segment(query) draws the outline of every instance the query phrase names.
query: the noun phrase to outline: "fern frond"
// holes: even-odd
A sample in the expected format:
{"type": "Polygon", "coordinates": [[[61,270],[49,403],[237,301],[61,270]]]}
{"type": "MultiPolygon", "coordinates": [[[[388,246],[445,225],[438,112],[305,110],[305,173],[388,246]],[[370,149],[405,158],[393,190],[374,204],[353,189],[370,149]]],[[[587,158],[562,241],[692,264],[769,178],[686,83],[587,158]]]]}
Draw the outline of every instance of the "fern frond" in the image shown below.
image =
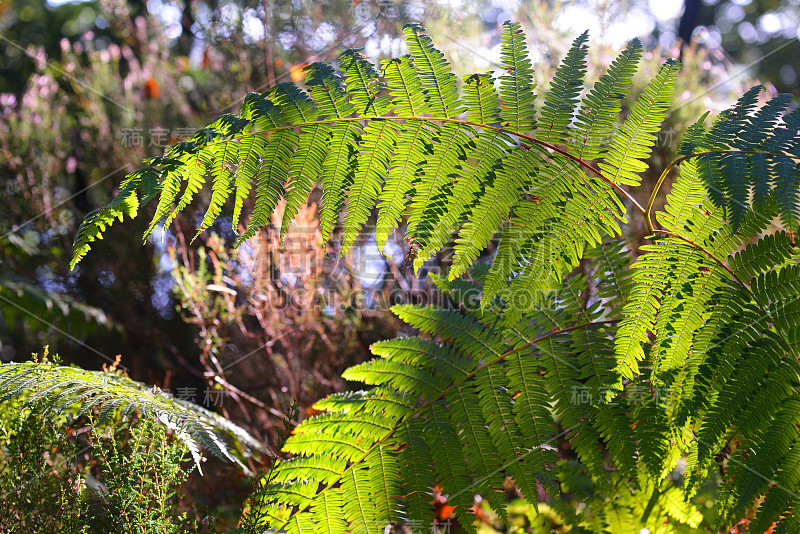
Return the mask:
{"type": "Polygon", "coordinates": [[[239,163],[233,175],[233,183],[235,190],[235,195],[234,208],[232,218],[232,228],[235,233],[238,233],[239,222],[243,208],[244,202],[250,192],[253,183],[257,178],[262,160],[262,154],[265,152],[268,140],[261,136],[251,136],[243,139],[241,143],[236,146],[239,163]]]}
{"type": "MultiPolygon", "coordinates": [[[[469,128],[459,125],[446,124],[438,129],[436,133],[439,142],[433,152],[421,165],[420,180],[415,186],[415,193],[411,202],[408,218],[406,233],[416,239],[423,249],[433,233],[438,220],[443,214],[454,179],[463,171],[462,163],[466,158],[465,153],[470,144],[469,128]]],[[[427,259],[421,254],[415,262],[415,270],[427,259]]]]}
{"type": "Polygon", "coordinates": [[[380,94],[386,86],[379,78],[379,74],[373,65],[365,58],[360,49],[351,49],[346,51],[339,56],[340,67],[347,87],[347,91],[350,96],[350,101],[358,112],[366,116],[379,116],[385,113],[389,104],[387,96],[380,94]]]}
{"type": "Polygon", "coordinates": [[[451,279],[463,274],[490,240],[503,218],[509,215],[511,209],[516,203],[519,196],[526,188],[529,183],[529,176],[535,174],[542,162],[542,156],[536,148],[511,152],[498,170],[493,184],[481,198],[472,212],[471,220],[466,222],[456,240],[457,246],[452,267],[449,273],[451,279]]]}
{"type": "Polygon", "coordinates": [[[491,133],[479,133],[474,140],[474,146],[467,156],[475,163],[471,166],[472,172],[459,174],[450,191],[444,211],[435,226],[432,234],[427,241],[424,248],[418,253],[420,257],[425,258],[439,250],[449,241],[459,222],[468,218],[474,209],[474,205],[480,194],[484,192],[485,187],[494,182],[501,167],[504,150],[508,150],[513,144],[512,138],[496,131],[491,133]]]}
{"type": "Polygon", "coordinates": [[[637,173],[645,171],[648,167],[644,162],[650,155],[657,140],[655,133],[659,131],[662,123],[666,117],[667,111],[672,102],[673,91],[680,65],[677,61],[668,60],[661,68],[656,76],[645,89],[633,105],[622,127],[613,138],[603,162],[599,164],[600,169],[606,172],[608,177],[616,183],[627,185],[638,185],[641,179],[637,173]]]}
{"type": "MultiPolygon", "coordinates": [[[[234,190],[234,227],[238,227],[245,202],[255,188],[255,208],[240,242],[271,221],[279,197],[286,196],[281,236],[319,182],[322,187],[320,214],[323,239],[333,238],[343,212],[342,252],[352,248],[377,204],[376,240],[381,251],[407,215],[406,233],[417,253],[415,269],[454,241],[451,269],[433,280],[447,296],[448,308],[400,306],[393,311],[421,335],[373,344],[376,360],[350,368],[343,376],[371,387],[368,391],[332,395],[315,405],[324,412],[303,422],[285,444],[284,455],[251,504],[271,532],[379,532],[390,523],[434,520],[430,497],[447,495],[461,526],[475,532],[471,508],[476,492],[505,519],[500,483],[509,478],[535,507],[542,488],[555,494],[583,476],[558,463],[553,441],[564,439],[605,493],[627,492],[608,514],[577,518],[576,529],[660,529],[664,519],[697,526],[696,510],[678,503],[678,490],[664,480],[684,454],[688,462],[683,490],[688,497],[711,475],[721,454],[747,465],[757,452],[758,467],[797,491],[795,470],[797,435],[779,430],[796,422],[780,404],[792,405],[800,370],[800,272],[795,234],[800,222],[800,110],[786,112],[791,99],[782,95],[759,107],[756,87],[706,128],[706,114],[686,131],[676,160],[666,166],[645,210],[625,187],[638,186],[672,97],[678,62],[667,61],[634,102],[619,132],[613,132],[623,96],[629,92],[642,45],[632,41],[579,104],[586,67],[586,33],[577,38],[558,69],[536,120],[533,72],[519,24],[506,23],[500,40],[502,72],[465,76],[460,100],[455,74],[418,24],[404,28],[409,55],[382,63],[380,73],[356,50],[347,50],[339,59],[340,75],[328,63],[308,66],[305,92],[289,83],[246,98],[239,115],[225,115],[128,178],[115,201],[87,218],[76,239],[75,262],[114,218],[135,215],[140,203],[159,197],[150,229],[182,210],[205,187],[212,193],[200,229],[211,225],[234,190]],[[646,217],[649,244],[634,252],[621,239],[631,205],[646,217]],[[681,169],[662,212],[650,216],[658,191],[674,165],[681,169]],[[772,232],[772,221],[781,220],[786,233],[772,232]]],[[[761,493],[772,520],[794,525],[794,499],[782,498],[744,469],[735,468],[736,482],[725,481],[724,518],[749,507],[761,493]]]]}
{"type": "Polygon", "coordinates": [[[628,94],[642,51],[642,44],[637,38],[628,43],[624,51],[613,61],[608,70],[597,82],[582,102],[581,108],[577,116],[573,134],[575,139],[570,148],[570,152],[580,158],[589,159],[598,159],[604,152],[603,147],[610,141],[612,132],[616,125],[616,119],[621,111],[621,100],[628,94]]]}
{"type": "Polygon", "coordinates": [[[536,96],[534,92],[533,71],[527,51],[526,39],[519,23],[506,21],[503,25],[503,30],[501,36],[501,68],[506,72],[499,78],[501,106],[500,116],[503,126],[517,132],[524,133],[534,130],[536,123],[535,116],[536,112],[534,104],[536,96]]]}
{"type": "Polygon", "coordinates": [[[692,144],[693,153],[684,157],[696,155],[700,174],[712,200],[718,206],[723,207],[730,216],[734,232],[738,229],[751,205],[763,210],[772,190],[777,188],[783,192],[776,198],[784,224],[791,230],[798,228],[800,211],[800,154],[797,134],[800,130],[800,115],[796,110],[791,113],[783,114],[790,99],[785,95],[779,95],[757,109],[757,98],[762,86],[752,87],[732,108],[721,113],[701,140],[692,144]]]}
{"type": "Polygon", "coordinates": [[[764,235],[757,243],[747,246],[730,258],[730,265],[737,275],[743,278],[748,279],[769,271],[774,268],[780,267],[798,255],[790,237],[784,230],[773,234],[764,235]]]}
{"type": "Polygon", "coordinates": [[[363,137],[362,151],[359,155],[357,169],[347,200],[347,205],[344,223],[342,248],[340,254],[346,253],[352,246],[359,234],[362,226],[367,220],[382,189],[384,177],[394,150],[398,135],[396,126],[388,121],[372,122],[365,127],[363,137]]]}
{"type": "Polygon", "coordinates": [[[160,184],[159,200],[153,217],[148,227],[143,236],[143,240],[146,240],[159,224],[173,212],[173,203],[177,197],[180,190],[184,170],[182,160],[166,159],[162,159],[162,166],[161,170],[163,177],[160,184]]]}
{"type": "Polygon", "coordinates": [[[583,81],[586,70],[586,63],[588,32],[585,32],[574,40],[570,49],[556,71],[555,75],[550,88],[546,95],[541,113],[542,118],[537,131],[538,136],[543,140],[552,143],[563,143],[567,138],[569,127],[573,120],[578,101],[578,97],[583,89],[583,81]]]}
{"type": "Polygon", "coordinates": [[[424,92],[427,105],[426,111],[438,116],[453,117],[461,113],[462,109],[459,102],[456,84],[456,76],[450,71],[448,63],[443,53],[434,47],[430,38],[424,32],[424,28],[418,24],[407,24],[403,30],[413,63],[419,74],[419,81],[424,92]]]}
{"type": "MultiPolygon", "coordinates": [[[[198,228],[194,238],[209,227],[221,213],[221,209],[231,192],[231,186],[233,174],[229,166],[238,163],[238,145],[232,141],[226,141],[215,146],[214,151],[212,171],[214,175],[211,200],[201,223],[198,228]]],[[[249,192],[245,190],[241,194],[237,192],[236,198],[243,198],[249,192]]],[[[178,212],[182,208],[179,203],[178,212]]]]}
{"type": "Polygon", "coordinates": [[[140,199],[137,195],[137,190],[142,189],[145,197],[141,201],[149,201],[163,189],[159,185],[160,172],[153,164],[129,174],[120,185],[118,193],[113,200],[104,206],[87,214],[78,229],[74,240],[72,257],[70,263],[71,270],[90,250],[90,244],[97,239],[102,239],[102,233],[117,220],[124,220],[125,215],[132,219],[137,215],[140,204],[140,199]]]}
{"type": "Polygon", "coordinates": [[[309,195],[322,171],[323,165],[330,136],[330,128],[326,125],[319,124],[303,129],[298,138],[298,147],[291,159],[289,170],[289,179],[286,191],[286,203],[281,226],[281,240],[283,240],[290,224],[301,208],[307,203],[309,195]]]}
{"type": "Polygon", "coordinates": [[[290,164],[292,154],[298,142],[298,134],[291,130],[282,130],[275,133],[267,143],[258,166],[258,172],[256,176],[256,198],[252,216],[246,230],[237,240],[237,245],[252,237],[259,230],[269,225],[273,211],[284,191],[284,183],[290,164]]]}
{"type": "Polygon", "coordinates": [[[339,211],[344,203],[345,190],[349,187],[353,180],[357,156],[354,147],[360,140],[360,129],[352,123],[343,123],[331,127],[331,137],[329,150],[322,163],[322,200],[320,204],[320,224],[322,228],[322,241],[328,241],[339,218],[339,211]]]}
{"type": "Polygon", "coordinates": [[[220,458],[234,462],[247,471],[236,449],[243,447],[243,451],[265,451],[259,442],[244,430],[197,405],[174,398],[168,394],[129,379],[119,374],[88,371],[71,367],[58,366],[50,363],[27,362],[3,364],[0,368],[0,403],[23,395],[28,403],[43,399],[56,411],[73,413],[79,415],[96,406],[100,406],[99,421],[105,420],[113,413],[120,412],[126,416],[136,410],[153,417],[176,432],[189,448],[197,467],[201,472],[199,444],[220,458]]]}
{"type": "Polygon", "coordinates": [[[395,107],[395,112],[404,116],[421,116],[426,110],[425,94],[417,72],[415,69],[410,54],[389,60],[385,60],[382,64],[382,68],[389,94],[395,107]]]}
{"type": "Polygon", "coordinates": [[[498,101],[497,94],[494,88],[493,81],[491,74],[473,74],[464,76],[464,100],[467,107],[466,114],[469,121],[490,125],[499,122],[498,111],[498,101]]]}
{"type": "Polygon", "coordinates": [[[392,158],[385,185],[378,199],[378,217],[375,230],[376,239],[379,249],[383,251],[390,232],[397,227],[408,202],[407,196],[413,193],[414,183],[421,172],[421,165],[432,149],[433,139],[436,132],[428,125],[422,122],[416,122],[408,125],[399,134],[396,144],[396,150],[392,158]]]}

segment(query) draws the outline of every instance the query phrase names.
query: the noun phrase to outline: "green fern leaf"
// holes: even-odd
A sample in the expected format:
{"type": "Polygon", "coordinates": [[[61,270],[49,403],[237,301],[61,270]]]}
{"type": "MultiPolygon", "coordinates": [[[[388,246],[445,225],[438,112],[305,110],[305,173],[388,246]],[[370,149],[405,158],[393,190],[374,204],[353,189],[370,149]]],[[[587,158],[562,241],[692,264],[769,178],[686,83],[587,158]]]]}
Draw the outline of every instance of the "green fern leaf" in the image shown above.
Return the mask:
{"type": "Polygon", "coordinates": [[[378,203],[378,217],[375,230],[375,234],[379,249],[383,251],[389,235],[392,230],[397,227],[408,202],[407,196],[413,192],[413,183],[421,172],[421,165],[431,149],[435,132],[429,126],[422,122],[413,122],[402,130],[397,139],[395,153],[391,161],[385,186],[379,196],[378,203]]]}
{"type": "Polygon", "coordinates": [[[549,91],[546,95],[541,113],[542,118],[537,133],[542,140],[551,143],[562,143],[566,141],[569,127],[574,117],[574,111],[577,106],[578,98],[583,88],[583,80],[586,70],[586,61],[588,32],[585,32],[574,40],[572,45],[566,56],[557,69],[549,91]]]}
{"type": "Polygon", "coordinates": [[[603,162],[598,165],[606,174],[608,178],[620,184],[637,186],[641,180],[637,173],[645,171],[648,167],[644,162],[650,155],[657,140],[655,133],[659,131],[668,109],[672,102],[673,91],[680,64],[673,60],[668,60],[661,68],[658,73],[635,102],[620,131],[614,136],[603,162]]]}
{"type": "Polygon", "coordinates": [[[274,133],[271,139],[267,143],[260,161],[256,187],[256,199],[252,217],[245,232],[236,241],[237,246],[254,235],[260,229],[270,224],[272,214],[284,189],[285,178],[288,172],[292,154],[298,142],[298,134],[291,130],[281,130],[274,133]]]}
{"type": "Polygon", "coordinates": [[[401,116],[421,116],[427,109],[424,92],[410,55],[406,55],[390,60],[385,60],[382,64],[382,68],[389,94],[395,107],[395,112],[401,116]]]}
{"type": "Polygon", "coordinates": [[[419,81],[425,93],[427,107],[426,111],[438,116],[453,117],[461,113],[462,109],[459,103],[456,84],[456,77],[449,69],[448,63],[443,54],[433,46],[430,37],[424,33],[424,28],[417,24],[407,24],[403,29],[408,49],[414,65],[419,74],[419,81]]]}
{"type": "MultiPolygon", "coordinates": [[[[436,223],[442,215],[448,199],[453,181],[462,171],[462,163],[466,158],[465,149],[470,146],[469,128],[459,125],[446,124],[438,129],[437,134],[441,142],[439,147],[425,161],[421,166],[420,180],[415,186],[415,194],[411,203],[406,232],[409,236],[413,236],[423,248],[433,234],[436,223]]],[[[415,262],[416,270],[426,258],[419,256],[415,262]]]]}
{"type": "Polygon", "coordinates": [[[528,56],[525,36],[519,24],[514,22],[504,22],[501,37],[501,67],[505,72],[500,78],[501,118],[502,126],[512,131],[524,133],[534,130],[536,125],[535,116],[536,112],[534,104],[535,98],[532,66],[528,56]]]}
{"type": "Polygon", "coordinates": [[[637,38],[628,43],[627,47],[611,64],[607,73],[602,76],[583,100],[574,129],[574,141],[569,152],[582,159],[598,159],[604,152],[603,148],[610,138],[615,126],[615,120],[621,111],[621,100],[629,93],[633,76],[642,53],[642,46],[637,38]]]}
{"type": "Polygon", "coordinates": [[[196,467],[201,471],[198,443],[218,457],[237,463],[242,469],[247,470],[231,442],[237,443],[247,451],[264,451],[263,447],[244,430],[195,404],[173,398],[169,395],[117,374],[91,371],[54,365],[49,363],[28,362],[24,363],[10,363],[0,366],[0,402],[24,396],[27,404],[44,399],[55,411],[79,414],[86,412],[96,405],[102,407],[97,420],[101,422],[110,417],[112,412],[120,411],[125,415],[137,410],[147,416],[153,417],[174,431],[187,445],[194,458],[196,467]]]}
{"type": "Polygon", "coordinates": [[[281,226],[281,241],[283,240],[291,222],[308,200],[309,195],[322,171],[323,165],[330,136],[330,126],[317,124],[303,129],[298,139],[298,148],[292,157],[289,169],[289,178],[286,190],[286,205],[281,226]]]}
{"type": "Polygon", "coordinates": [[[370,122],[364,129],[362,151],[358,157],[358,163],[353,184],[349,192],[347,200],[347,206],[344,224],[342,248],[340,254],[346,253],[353,245],[362,227],[369,217],[376,200],[381,192],[383,183],[397,138],[397,127],[389,121],[370,122]]]}
{"type": "MultiPolygon", "coordinates": [[[[214,151],[214,161],[212,171],[214,175],[211,200],[201,223],[198,228],[193,240],[202,232],[206,230],[216,219],[220,215],[222,207],[231,192],[231,187],[233,176],[229,166],[238,162],[238,158],[239,152],[237,144],[232,141],[225,141],[215,146],[214,151]]],[[[237,192],[237,198],[241,197],[237,192]]],[[[182,209],[179,204],[178,210],[182,209]]]]}
{"type": "Polygon", "coordinates": [[[117,220],[123,220],[126,215],[130,218],[135,217],[140,206],[140,201],[136,194],[137,189],[148,190],[152,192],[142,201],[148,201],[160,191],[159,181],[160,173],[154,166],[147,166],[130,174],[120,185],[118,193],[113,200],[104,206],[87,214],[79,227],[74,241],[72,258],[70,262],[71,270],[90,250],[90,244],[97,239],[101,239],[103,232],[117,220]]]}

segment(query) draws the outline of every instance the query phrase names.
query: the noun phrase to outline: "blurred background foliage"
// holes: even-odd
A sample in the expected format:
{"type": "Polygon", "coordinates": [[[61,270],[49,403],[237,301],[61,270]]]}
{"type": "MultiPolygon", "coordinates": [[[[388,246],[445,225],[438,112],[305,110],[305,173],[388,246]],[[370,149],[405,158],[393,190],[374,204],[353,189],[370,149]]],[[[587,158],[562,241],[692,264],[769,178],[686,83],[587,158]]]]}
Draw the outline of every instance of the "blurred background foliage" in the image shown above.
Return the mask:
{"type": "MultiPolygon", "coordinates": [[[[112,230],[74,272],[67,268],[72,237],[85,214],[110,200],[125,174],[221,114],[237,110],[245,95],[287,80],[301,81],[303,67],[313,61],[333,61],[347,47],[360,47],[374,61],[403,54],[402,25],[420,20],[460,74],[492,70],[499,59],[500,25],[509,18],[520,22],[529,38],[541,90],[576,34],[588,28],[591,35],[589,80],[596,79],[628,39],[640,37],[648,50],[637,84],[652,76],[665,57],[680,57],[684,64],[673,108],[650,163],[657,170],[673,157],[683,130],[707,110],[720,111],[754,83],[765,81],[768,92],[800,92],[800,0],[434,0],[166,0],[128,1],[0,0],[0,337],[0,361],[21,361],[47,343],[67,362],[95,370],[121,352],[121,364],[130,376],[213,408],[250,429],[269,446],[278,443],[287,410],[298,420],[309,415],[314,400],[347,386],[338,376],[345,367],[367,359],[370,343],[397,334],[398,325],[387,313],[390,304],[438,298],[424,275],[449,263],[444,253],[416,276],[401,268],[407,247],[399,231],[393,241],[391,259],[379,255],[373,236],[365,236],[353,257],[336,261],[338,240],[321,243],[314,196],[280,245],[279,222],[232,254],[230,220],[224,220],[190,246],[199,214],[188,211],[142,246],[146,216],[112,230]]],[[[243,501],[248,482],[230,466],[217,465],[201,480],[191,474],[195,504],[185,510],[215,510],[222,524],[238,513],[230,504],[243,501]]],[[[632,244],[640,244],[647,231],[636,218],[626,230],[632,244]]],[[[658,176],[651,171],[638,194],[648,192],[658,176]]]]}

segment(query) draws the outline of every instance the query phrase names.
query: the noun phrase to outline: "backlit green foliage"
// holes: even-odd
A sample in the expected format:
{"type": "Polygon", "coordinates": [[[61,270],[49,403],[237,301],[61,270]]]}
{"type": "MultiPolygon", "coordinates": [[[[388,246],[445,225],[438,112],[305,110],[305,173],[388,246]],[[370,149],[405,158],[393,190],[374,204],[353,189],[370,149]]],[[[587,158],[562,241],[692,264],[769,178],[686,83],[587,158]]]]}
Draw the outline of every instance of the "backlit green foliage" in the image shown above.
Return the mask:
{"type": "Polygon", "coordinates": [[[244,430],[226,419],[195,404],[172,396],[155,388],[150,388],[117,372],[97,372],[56,365],[51,362],[33,362],[0,364],[0,403],[25,395],[27,403],[43,402],[56,414],[68,413],[74,416],[83,414],[95,407],[100,407],[98,424],[102,424],[112,416],[130,417],[136,411],[151,417],[176,433],[187,446],[199,470],[201,458],[199,446],[221,458],[235,462],[244,468],[242,461],[246,453],[263,450],[259,442],[244,430]]]}
{"type": "MultiPolygon", "coordinates": [[[[690,497],[726,458],[721,525],[743,516],[763,496],[754,531],[763,531],[777,520],[789,533],[797,530],[800,485],[799,444],[800,269],[794,232],[800,222],[800,111],[786,112],[791,99],[781,95],[759,107],[756,87],[707,127],[703,116],[684,136],[675,166],[680,170],[663,210],[652,221],[651,206],[641,207],[624,187],[638,187],[672,99],[679,64],[668,60],[632,104],[618,131],[619,114],[641,54],[641,44],[632,41],[583,99],[587,34],[576,38],[536,111],[531,64],[519,25],[506,23],[502,38],[501,73],[464,76],[462,99],[446,61],[417,24],[405,28],[409,55],[382,63],[379,73],[357,50],[346,51],[339,60],[340,73],[319,62],[308,67],[305,92],[288,83],[248,97],[239,115],[227,115],[127,178],[116,200],[86,218],[75,241],[74,264],[114,219],[135,215],[143,201],[159,198],[151,228],[174,217],[211,180],[211,202],[199,230],[210,225],[232,195],[235,227],[248,195],[256,198],[250,221],[239,242],[266,225],[281,195],[288,199],[283,221],[289,222],[317,182],[323,187],[319,217],[326,241],[341,221],[345,251],[352,246],[377,204],[376,238],[381,246],[405,216],[407,234],[420,250],[416,268],[453,240],[453,266],[435,282],[458,304],[453,308],[399,306],[393,311],[421,334],[374,344],[376,359],[349,369],[344,376],[373,388],[329,397],[316,405],[323,413],[304,421],[284,445],[285,458],[265,477],[250,504],[247,523],[272,532],[381,532],[390,523],[433,522],[432,494],[439,485],[466,531],[476,531],[471,509],[477,493],[504,519],[507,515],[502,486],[507,477],[530,502],[537,502],[540,488],[558,495],[558,483],[570,485],[557,468],[556,444],[566,438],[587,472],[601,479],[610,468],[648,502],[630,505],[643,524],[660,525],[669,518],[696,524],[693,512],[672,502],[679,490],[664,485],[665,477],[686,457],[685,495],[690,497]],[[634,255],[620,239],[631,208],[647,220],[651,241],[634,255]],[[498,242],[489,265],[473,265],[493,238],[498,242]],[[470,288],[481,292],[480,304],[465,298],[470,288]],[[786,231],[770,232],[772,220],[780,220],[786,231]]],[[[601,532],[608,519],[582,527],[601,532]]]]}

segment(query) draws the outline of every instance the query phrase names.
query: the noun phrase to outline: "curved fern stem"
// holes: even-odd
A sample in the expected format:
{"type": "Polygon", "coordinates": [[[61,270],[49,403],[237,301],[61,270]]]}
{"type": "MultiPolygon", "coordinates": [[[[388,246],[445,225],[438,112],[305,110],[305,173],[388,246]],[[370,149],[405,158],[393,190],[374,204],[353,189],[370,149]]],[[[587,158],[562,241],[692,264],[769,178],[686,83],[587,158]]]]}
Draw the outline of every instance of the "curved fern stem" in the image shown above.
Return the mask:
{"type": "MultiPolygon", "coordinates": [[[[410,420],[419,415],[432,404],[444,398],[452,391],[468,380],[474,377],[486,368],[493,366],[518,353],[539,343],[560,335],[595,325],[606,325],[619,323],[621,319],[610,319],[606,320],[590,321],[581,324],[555,330],[525,343],[501,354],[459,377],[448,387],[444,389],[437,395],[423,404],[416,410],[407,416],[405,420],[410,420]]],[[[381,439],[372,444],[360,457],[353,460],[351,464],[314,495],[317,496],[341,482],[348,473],[357,467],[378,447],[382,445],[395,434],[397,430],[403,428],[397,424],[381,439]]],[[[313,499],[299,507],[280,525],[271,530],[275,532],[283,531],[299,513],[306,511],[312,503],[313,499]]]]}
{"type": "Polygon", "coordinates": [[[643,213],[645,215],[647,228],[651,233],[655,232],[652,217],[652,208],[659,190],[666,178],[672,168],[684,161],[697,157],[713,154],[735,153],[753,155],[761,155],[773,157],[784,157],[795,160],[800,161],[800,157],[788,154],[758,151],[744,151],[736,149],[727,149],[725,150],[715,150],[705,151],[679,157],[668,164],[662,172],[649,198],[646,209],[643,213]]]}

